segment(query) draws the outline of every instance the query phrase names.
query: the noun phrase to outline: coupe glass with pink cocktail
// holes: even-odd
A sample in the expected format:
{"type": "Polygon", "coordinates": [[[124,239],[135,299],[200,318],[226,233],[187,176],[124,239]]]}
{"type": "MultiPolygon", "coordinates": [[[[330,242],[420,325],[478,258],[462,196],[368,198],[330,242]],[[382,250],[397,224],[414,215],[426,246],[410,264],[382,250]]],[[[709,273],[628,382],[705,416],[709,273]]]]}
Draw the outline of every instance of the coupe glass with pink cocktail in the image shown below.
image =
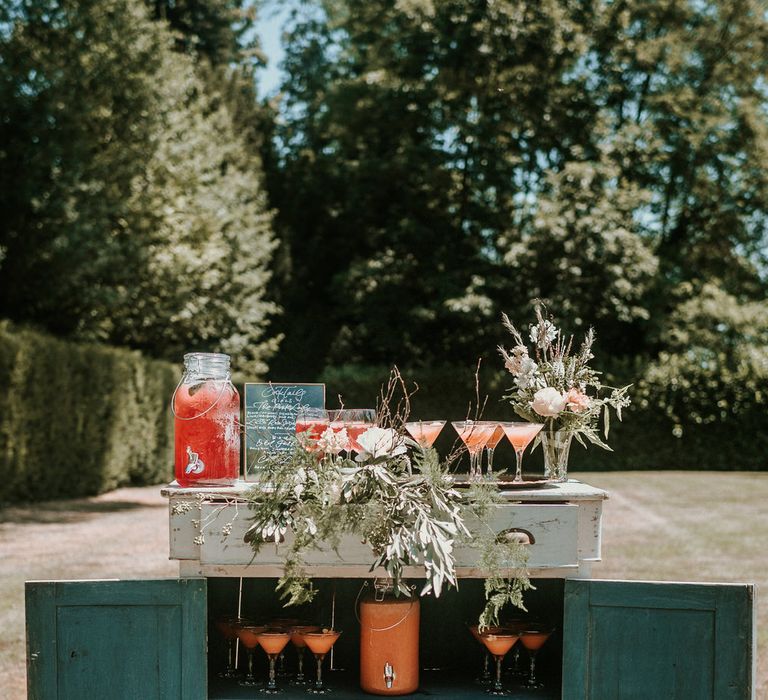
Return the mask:
{"type": "Polygon", "coordinates": [[[511,443],[515,451],[516,457],[516,471],[514,482],[519,483],[523,481],[522,476],[522,459],[524,450],[537,435],[541,431],[543,424],[524,422],[504,422],[502,426],[505,434],[511,443]]]}
{"type": "Polygon", "coordinates": [[[509,651],[516,643],[520,637],[520,634],[508,631],[495,632],[484,632],[480,634],[480,638],[488,651],[494,658],[496,662],[496,673],[493,686],[485,692],[493,696],[508,696],[509,692],[503,688],[501,680],[501,672],[503,659],[509,651]]]}
{"type": "Polygon", "coordinates": [[[414,440],[424,449],[431,448],[446,423],[444,419],[434,421],[414,421],[405,423],[405,428],[414,440]]]}
{"type": "Polygon", "coordinates": [[[329,629],[324,629],[317,632],[307,632],[302,634],[305,643],[315,657],[316,661],[316,680],[313,686],[307,689],[307,692],[314,694],[326,694],[331,691],[323,685],[322,674],[322,662],[326,655],[331,649],[339,637],[342,632],[329,629]]]}
{"type": "Polygon", "coordinates": [[[458,421],[452,422],[452,425],[467,448],[470,456],[470,466],[469,479],[476,479],[482,476],[479,460],[483,449],[488,440],[493,433],[495,423],[492,425],[478,421],[458,421]]]}

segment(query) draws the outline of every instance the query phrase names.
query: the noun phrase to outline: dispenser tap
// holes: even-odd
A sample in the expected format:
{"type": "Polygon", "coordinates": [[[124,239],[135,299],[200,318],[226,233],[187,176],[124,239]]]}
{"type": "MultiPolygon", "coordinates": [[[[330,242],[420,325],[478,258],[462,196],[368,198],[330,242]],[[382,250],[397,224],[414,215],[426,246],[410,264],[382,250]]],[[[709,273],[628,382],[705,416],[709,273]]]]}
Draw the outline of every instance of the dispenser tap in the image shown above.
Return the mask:
{"type": "Polygon", "coordinates": [[[386,662],[384,669],[384,679],[387,689],[391,689],[393,685],[396,675],[392,666],[389,662],[386,662]]]}

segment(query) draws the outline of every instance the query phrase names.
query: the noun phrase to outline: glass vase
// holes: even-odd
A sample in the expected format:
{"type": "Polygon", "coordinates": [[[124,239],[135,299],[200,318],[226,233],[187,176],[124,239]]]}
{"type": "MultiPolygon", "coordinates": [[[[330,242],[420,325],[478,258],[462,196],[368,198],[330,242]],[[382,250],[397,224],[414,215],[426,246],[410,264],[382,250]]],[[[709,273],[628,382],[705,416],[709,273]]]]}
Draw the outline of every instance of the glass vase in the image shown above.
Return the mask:
{"type": "Polygon", "coordinates": [[[545,430],[540,433],[544,456],[545,476],[549,480],[557,482],[564,482],[568,480],[567,472],[570,447],[574,432],[570,430],[545,430]]]}

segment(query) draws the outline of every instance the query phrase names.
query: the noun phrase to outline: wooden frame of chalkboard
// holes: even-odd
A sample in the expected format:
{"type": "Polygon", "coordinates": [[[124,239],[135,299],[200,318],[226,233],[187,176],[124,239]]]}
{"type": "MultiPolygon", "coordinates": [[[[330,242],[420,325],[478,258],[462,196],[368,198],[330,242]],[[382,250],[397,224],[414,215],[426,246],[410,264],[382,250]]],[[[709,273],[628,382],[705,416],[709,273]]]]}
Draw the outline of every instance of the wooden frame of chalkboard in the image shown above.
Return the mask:
{"type": "Polygon", "coordinates": [[[260,481],[259,461],[265,452],[270,454],[289,453],[294,447],[296,417],[300,407],[325,408],[325,384],[317,383],[245,383],[244,388],[244,416],[245,436],[243,473],[246,481],[260,481]]]}

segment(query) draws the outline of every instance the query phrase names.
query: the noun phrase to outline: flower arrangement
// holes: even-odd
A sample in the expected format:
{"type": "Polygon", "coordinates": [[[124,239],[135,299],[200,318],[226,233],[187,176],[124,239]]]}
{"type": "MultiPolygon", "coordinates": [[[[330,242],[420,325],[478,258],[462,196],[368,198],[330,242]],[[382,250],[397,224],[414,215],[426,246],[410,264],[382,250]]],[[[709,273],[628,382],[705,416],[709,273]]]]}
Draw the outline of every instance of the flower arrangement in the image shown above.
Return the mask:
{"type": "MultiPolygon", "coordinates": [[[[545,318],[542,305],[536,304],[536,322],[530,326],[528,338],[532,347],[531,353],[521,333],[504,313],[502,317],[504,325],[511,334],[515,343],[511,350],[498,346],[506,368],[513,376],[514,386],[505,397],[510,401],[516,413],[527,421],[545,423],[540,437],[545,449],[545,460],[557,458],[549,451],[561,446],[567,450],[571,437],[575,437],[586,448],[585,440],[607,450],[611,449],[599,435],[599,423],[602,415],[604,440],[607,440],[610,423],[610,408],[614,409],[620,421],[622,409],[631,403],[627,393],[629,386],[618,389],[605,386],[600,382],[600,373],[592,369],[589,363],[594,357],[592,350],[595,338],[593,328],[588,330],[578,350],[574,350],[572,336],[566,338],[550,319],[545,318]]],[[[556,479],[560,474],[551,474],[556,479]]]]}

